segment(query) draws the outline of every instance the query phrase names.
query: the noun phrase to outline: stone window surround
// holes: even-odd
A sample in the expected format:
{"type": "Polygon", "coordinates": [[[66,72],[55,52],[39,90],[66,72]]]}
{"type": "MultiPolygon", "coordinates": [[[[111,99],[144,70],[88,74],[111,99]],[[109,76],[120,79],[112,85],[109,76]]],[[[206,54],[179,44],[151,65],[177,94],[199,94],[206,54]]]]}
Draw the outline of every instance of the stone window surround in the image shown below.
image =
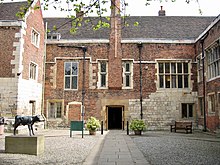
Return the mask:
{"type": "Polygon", "coordinates": [[[64,114],[64,100],[62,99],[50,99],[52,100],[47,100],[47,112],[46,116],[47,114],[47,119],[51,121],[52,120],[60,120],[64,114]],[[61,117],[57,118],[56,117],[54,118],[48,117],[50,116],[49,112],[50,114],[50,103],[61,103],[61,117]]]}
{"type": "Polygon", "coordinates": [[[98,77],[97,88],[100,89],[108,89],[108,60],[104,59],[100,59],[96,60],[98,61],[98,77]],[[106,62],[106,86],[103,86],[102,88],[101,83],[101,62],[106,62]]]}
{"type": "Polygon", "coordinates": [[[217,102],[215,92],[212,92],[207,94],[208,98],[207,97],[208,105],[208,114],[212,116],[213,115],[215,115],[216,109],[216,100],[217,102]]]}
{"type": "Polygon", "coordinates": [[[133,89],[133,64],[134,60],[132,59],[124,59],[122,60],[122,64],[123,74],[122,72],[123,84],[122,89],[133,89]],[[130,74],[130,85],[128,86],[126,86],[126,73],[129,74],[130,74]],[[126,68],[124,67],[126,67],[125,64],[128,63],[130,64],[130,71],[128,72],[125,71],[126,68]]]}
{"type": "Polygon", "coordinates": [[[193,119],[194,115],[194,103],[188,102],[190,103],[186,102],[188,103],[182,102],[181,105],[181,110],[180,115],[181,113],[181,119],[187,119],[188,120],[193,119]],[[183,118],[182,116],[183,110],[183,106],[182,108],[183,104],[186,104],[187,106],[187,118],[183,118]],[[189,105],[192,105],[192,111],[191,114],[192,112],[192,117],[189,117],[189,105]]]}

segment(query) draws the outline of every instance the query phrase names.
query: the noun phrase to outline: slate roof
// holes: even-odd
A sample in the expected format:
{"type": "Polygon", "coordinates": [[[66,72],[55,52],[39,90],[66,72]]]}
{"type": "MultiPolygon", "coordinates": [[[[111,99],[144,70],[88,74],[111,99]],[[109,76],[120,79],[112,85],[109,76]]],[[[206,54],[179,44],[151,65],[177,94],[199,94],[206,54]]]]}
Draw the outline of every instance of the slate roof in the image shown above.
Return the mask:
{"type": "MultiPolygon", "coordinates": [[[[122,29],[122,39],[160,39],[181,40],[187,40],[196,39],[211,23],[216,17],[206,17],[198,16],[200,17],[188,16],[131,16],[125,19],[128,22],[129,26],[127,27],[124,26],[122,29]],[[139,26],[135,26],[133,25],[136,20],[139,24],[139,26]]],[[[76,34],[70,34],[69,30],[71,26],[71,19],[65,18],[45,18],[43,21],[48,22],[48,29],[53,30],[53,26],[56,26],[57,32],[61,34],[61,39],[68,39],[66,40],[73,39],[109,39],[110,28],[102,28],[96,31],[92,30],[92,23],[84,23],[79,28],[76,34]]],[[[99,17],[90,17],[91,21],[93,24],[99,20],[99,17]]],[[[123,27],[123,20],[122,25],[123,27]]]]}
{"type": "Polygon", "coordinates": [[[26,1],[24,1],[22,2],[5,3],[0,3],[0,21],[3,20],[17,20],[19,19],[16,15],[17,12],[20,11],[21,11],[20,8],[28,5],[28,2],[26,1]]]}

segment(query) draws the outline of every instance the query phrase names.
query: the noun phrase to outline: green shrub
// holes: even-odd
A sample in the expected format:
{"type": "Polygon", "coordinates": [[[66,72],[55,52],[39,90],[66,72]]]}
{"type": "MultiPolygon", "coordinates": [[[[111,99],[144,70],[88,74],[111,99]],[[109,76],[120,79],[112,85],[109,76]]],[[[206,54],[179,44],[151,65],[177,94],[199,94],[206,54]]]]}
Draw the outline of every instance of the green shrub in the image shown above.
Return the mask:
{"type": "Polygon", "coordinates": [[[146,129],[146,125],[143,120],[135,119],[133,119],[130,124],[130,126],[129,126],[131,130],[141,130],[141,131],[146,129]]]}
{"type": "Polygon", "coordinates": [[[88,130],[91,130],[93,131],[98,130],[96,129],[101,127],[99,120],[98,121],[95,117],[91,117],[87,120],[86,127],[88,130]]]}

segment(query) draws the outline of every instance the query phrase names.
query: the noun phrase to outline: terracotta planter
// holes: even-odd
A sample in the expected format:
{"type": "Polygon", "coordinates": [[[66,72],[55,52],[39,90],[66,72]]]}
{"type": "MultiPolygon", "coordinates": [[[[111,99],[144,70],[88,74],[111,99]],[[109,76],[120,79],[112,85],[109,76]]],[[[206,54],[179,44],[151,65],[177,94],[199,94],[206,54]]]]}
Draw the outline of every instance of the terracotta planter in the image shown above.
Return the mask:
{"type": "Polygon", "coordinates": [[[142,131],[143,130],[134,130],[135,135],[141,135],[142,131]]]}
{"type": "Polygon", "coordinates": [[[96,135],[96,130],[89,130],[89,134],[92,135],[96,135]]]}

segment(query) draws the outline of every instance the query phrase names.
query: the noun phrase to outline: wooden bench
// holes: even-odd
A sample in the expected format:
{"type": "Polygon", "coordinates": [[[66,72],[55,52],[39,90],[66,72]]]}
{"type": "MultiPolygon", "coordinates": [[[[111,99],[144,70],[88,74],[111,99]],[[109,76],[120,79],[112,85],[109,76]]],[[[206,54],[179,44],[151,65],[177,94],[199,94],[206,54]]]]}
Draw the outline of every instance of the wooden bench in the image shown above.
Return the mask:
{"type": "Polygon", "coordinates": [[[175,121],[174,123],[170,125],[170,129],[172,133],[173,129],[175,133],[176,131],[177,130],[185,130],[187,134],[188,133],[192,133],[192,122],[190,121],[175,121]]]}
{"type": "Polygon", "coordinates": [[[81,121],[71,121],[70,124],[70,137],[72,137],[72,131],[82,131],[83,127],[83,122],[81,121]]]}

